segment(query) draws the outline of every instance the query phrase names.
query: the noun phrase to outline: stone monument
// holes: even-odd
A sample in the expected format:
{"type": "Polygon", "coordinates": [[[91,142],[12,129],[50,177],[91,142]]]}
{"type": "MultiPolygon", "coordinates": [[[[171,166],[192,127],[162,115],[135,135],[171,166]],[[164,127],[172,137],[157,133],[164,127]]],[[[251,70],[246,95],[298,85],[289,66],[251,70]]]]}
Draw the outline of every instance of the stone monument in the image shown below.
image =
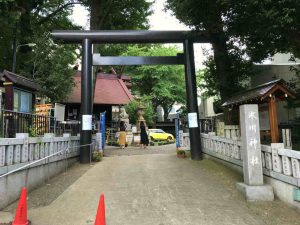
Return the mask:
{"type": "Polygon", "coordinates": [[[245,196],[248,201],[270,201],[274,200],[274,195],[272,186],[268,185],[264,185],[263,180],[262,162],[261,155],[260,130],[259,122],[258,105],[256,104],[249,104],[245,105],[240,105],[240,122],[242,143],[243,157],[243,167],[244,183],[237,183],[237,189],[245,196]]]}
{"type": "Polygon", "coordinates": [[[140,104],[137,112],[138,117],[137,124],[137,131],[141,132],[140,131],[140,125],[143,120],[144,123],[146,127],[146,122],[143,116],[144,115],[144,111],[146,107],[144,107],[144,106],[140,104]]]}
{"type": "Polygon", "coordinates": [[[146,127],[146,122],[143,116],[144,114],[144,109],[147,107],[144,107],[144,106],[140,104],[137,111],[138,118],[136,122],[136,125],[135,132],[133,132],[134,145],[138,146],[139,144],[140,146],[140,125],[143,120],[144,123],[146,127]]]}
{"type": "Polygon", "coordinates": [[[121,108],[120,111],[120,122],[124,122],[126,129],[126,142],[128,146],[132,146],[131,145],[133,141],[133,134],[131,128],[131,126],[129,122],[129,116],[126,112],[125,108],[121,108]]]}
{"type": "Polygon", "coordinates": [[[124,122],[126,129],[129,128],[129,116],[126,112],[125,108],[121,108],[120,111],[120,122],[124,122]]]}

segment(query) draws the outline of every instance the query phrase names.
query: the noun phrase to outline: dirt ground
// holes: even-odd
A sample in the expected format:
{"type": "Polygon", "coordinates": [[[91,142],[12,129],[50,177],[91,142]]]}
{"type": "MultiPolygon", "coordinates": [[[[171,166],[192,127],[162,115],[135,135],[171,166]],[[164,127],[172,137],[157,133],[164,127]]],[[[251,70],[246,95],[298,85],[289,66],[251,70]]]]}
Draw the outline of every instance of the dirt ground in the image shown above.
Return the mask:
{"type": "MultiPolygon", "coordinates": [[[[185,168],[189,164],[203,173],[209,173],[215,182],[219,182],[220,186],[224,187],[224,193],[229,193],[232,198],[239,202],[249,210],[249,215],[256,217],[263,223],[260,224],[273,225],[300,225],[300,213],[298,209],[289,206],[278,200],[273,202],[251,203],[247,203],[236,189],[235,184],[243,180],[242,175],[216,162],[206,159],[199,162],[192,161],[187,158],[179,162],[179,166],[184,166],[185,168]]],[[[98,163],[86,164],[84,165],[76,163],[65,172],[57,176],[35,190],[28,194],[28,209],[36,209],[48,206],[60,196],[81,177],[86,174],[90,170],[99,165],[98,163]]],[[[128,148],[123,150],[113,147],[107,149],[104,155],[111,157],[120,157],[138,155],[146,155],[153,154],[157,155],[162,154],[166,154],[175,155],[174,145],[170,145],[166,146],[162,146],[148,147],[147,149],[133,148],[128,148]]],[[[4,211],[13,214],[17,206],[17,202],[7,207],[4,211]]],[[[147,167],[150,159],[146,159],[146,165],[147,167]]],[[[171,159],[168,158],[165,160],[169,161],[171,159]]],[[[219,224],[223,224],[221,220],[219,224]]],[[[203,180],[204,184],[207,181],[203,180]]],[[[214,210],[212,207],[210,210],[214,210]]]]}
{"type": "MultiPolygon", "coordinates": [[[[55,177],[54,177],[44,184],[34,190],[27,195],[27,205],[28,209],[31,209],[46,206],[50,204],[62,194],[63,192],[92,167],[94,166],[94,163],[88,164],[81,164],[77,162],[68,169],[67,172],[62,173],[55,177]]],[[[16,210],[18,202],[14,202],[14,203],[10,205],[3,210],[6,212],[13,212],[16,210]]]]}

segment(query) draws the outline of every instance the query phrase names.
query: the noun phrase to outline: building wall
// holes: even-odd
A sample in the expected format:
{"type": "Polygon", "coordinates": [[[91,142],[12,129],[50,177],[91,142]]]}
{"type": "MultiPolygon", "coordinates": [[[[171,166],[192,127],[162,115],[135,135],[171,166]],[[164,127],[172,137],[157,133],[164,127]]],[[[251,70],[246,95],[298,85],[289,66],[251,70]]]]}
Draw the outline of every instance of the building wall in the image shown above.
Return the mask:
{"type": "Polygon", "coordinates": [[[255,74],[251,79],[251,86],[254,87],[261,84],[269,82],[276,79],[283,79],[287,82],[290,82],[291,80],[296,78],[296,74],[295,72],[290,70],[291,66],[295,65],[296,64],[293,64],[289,65],[255,65],[254,68],[254,74],[255,74]]]}
{"type": "MultiPolygon", "coordinates": [[[[276,64],[272,64],[268,65],[255,65],[254,68],[254,76],[252,76],[251,81],[251,87],[254,87],[261,84],[269,82],[276,79],[282,79],[286,81],[286,82],[290,82],[295,79],[297,78],[295,72],[290,70],[291,66],[297,66],[296,64],[282,65],[276,64]]],[[[285,123],[296,118],[296,109],[288,109],[286,108],[287,104],[286,100],[281,102],[278,102],[277,106],[278,118],[278,122],[281,123],[285,123]]]]}

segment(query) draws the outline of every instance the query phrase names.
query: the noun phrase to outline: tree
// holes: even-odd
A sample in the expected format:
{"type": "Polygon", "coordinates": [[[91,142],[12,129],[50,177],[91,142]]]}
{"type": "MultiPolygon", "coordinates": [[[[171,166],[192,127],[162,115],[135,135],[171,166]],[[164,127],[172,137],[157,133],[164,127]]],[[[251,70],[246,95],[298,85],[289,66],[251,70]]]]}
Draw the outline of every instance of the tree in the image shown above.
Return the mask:
{"type": "Polygon", "coordinates": [[[144,97],[138,100],[136,99],[128,103],[125,108],[127,113],[128,113],[130,122],[132,123],[136,123],[138,119],[138,117],[137,113],[138,109],[141,105],[144,107],[145,107],[143,116],[147,124],[150,125],[154,122],[154,111],[151,103],[151,99],[149,97],[145,96],[144,97]]]}
{"type": "Polygon", "coordinates": [[[229,8],[232,10],[228,19],[224,21],[229,33],[239,38],[242,43],[247,46],[246,50],[248,54],[254,62],[259,62],[263,59],[273,55],[278,52],[284,52],[293,53],[295,57],[300,57],[300,2],[296,0],[290,0],[270,1],[266,0],[260,1],[251,0],[246,2],[241,0],[235,1],[232,0],[227,3],[229,8]]]}
{"type": "Polygon", "coordinates": [[[74,82],[73,78],[74,74],[74,70],[70,66],[70,62],[74,62],[77,58],[76,54],[74,54],[76,46],[70,45],[63,45],[55,44],[52,39],[47,36],[41,37],[36,37],[35,41],[36,45],[33,50],[34,50],[33,58],[31,59],[30,64],[33,65],[32,73],[31,76],[42,86],[41,94],[46,96],[50,98],[51,102],[55,102],[59,101],[66,100],[69,94],[74,86],[74,82]]]}
{"type": "Polygon", "coordinates": [[[205,32],[207,36],[214,37],[214,42],[212,43],[214,55],[214,62],[217,79],[214,79],[218,82],[214,85],[219,89],[221,99],[224,100],[230,96],[232,92],[232,82],[235,79],[231,76],[232,68],[232,63],[230,60],[228,53],[228,48],[227,44],[228,38],[224,29],[222,18],[222,15],[224,10],[219,2],[215,0],[211,1],[197,0],[188,0],[184,1],[176,0],[167,0],[167,8],[173,11],[176,17],[185,24],[193,29],[205,32]]]}
{"type": "Polygon", "coordinates": [[[49,34],[53,29],[78,29],[78,27],[74,26],[68,18],[71,12],[69,9],[57,11],[63,1],[56,0],[52,1],[8,1],[4,3],[0,3],[0,20],[1,24],[5,24],[4,29],[0,29],[0,47],[2,51],[0,51],[0,70],[6,69],[11,70],[13,50],[17,53],[17,73],[24,75],[37,81],[43,87],[42,94],[50,97],[52,101],[56,101],[64,99],[70,93],[73,82],[73,76],[74,72],[70,66],[75,61],[76,57],[74,53],[76,46],[66,46],[53,43],[49,34]],[[34,47],[27,45],[34,43],[34,47]]]}
{"type": "Polygon", "coordinates": [[[214,83],[210,88],[212,91],[215,87],[219,90],[222,101],[231,96],[235,91],[240,89],[243,82],[234,82],[237,80],[241,81],[245,74],[250,74],[247,71],[249,63],[258,62],[277,52],[292,52],[297,55],[299,51],[299,11],[300,2],[296,0],[282,0],[278,1],[262,0],[261,1],[253,0],[246,1],[240,0],[215,0],[211,1],[197,0],[187,0],[183,1],[177,0],[167,0],[167,8],[173,11],[177,18],[193,29],[203,31],[214,40],[212,44],[214,53],[213,60],[214,65],[212,66],[212,61],[207,61],[210,65],[207,75],[210,80],[214,83]],[[241,68],[244,72],[242,77],[239,76],[241,68]],[[243,64],[237,60],[242,59],[243,64]]]}
{"type": "MultiPolygon", "coordinates": [[[[126,73],[132,74],[133,90],[135,92],[142,96],[150,96],[153,108],[156,109],[159,105],[162,106],[165,112],[165,119],[166,119],[174,103],[185,103],[185,88],[184,71],[182,66],[173,66],[163,65],[161,66],[141,66],[132,68],[132,67],[126,69],[126,73]]],[[[178,49],[174,47],[164,47],[160,45],[146,46],[139,46],[135,45],[130,47],[129,48],[125,55],[143,56],[174,56],[178,53],[178,49]]]]}
{"type": "MultiPolygon", "coordinates": [[[[43,93],[53,98],[53,100],[58,100],[58,95],[64,99],[70,90],[70,86],[64,86],[64,94],[57,92],[57,88],[62,84],[72,84],[73,79],[70,75],[71,71],[70,65],[74,63],[74,55],[72,52],[73,47],[65,46],[65,47],[54,44],[49,40],[49,32],[55,29],[79,29],[79,27],[74,26],[68,18],[72,11],[72,7],[76,4],[81,4],[87,6],[90,10],[90,15],[91,29],[109,29],[144,29],[148,28],[148,22],[147,17],[151,12],[150,8],[151,2],[144,0],[126,0],[122,1],[112,0],[53,0],[49,1],[39,0],[30,0],[26,1],[16,0],[2,0],[0,3],[0,23],[4,25],[0,32],[0,70],[11,68],[12,64],[13,52],[17,51],[18,55],[17,72],[22,74],[26,74],[31,78],[33,74],[38,79],[42,86],[52,84],[45,89],[43,93]],[[33,53],[33,48],[28,46],[27,43],[32,43],[41,44],[41,46],[36,46],[33,53]],[[50,44],[48,46],[43,46],[42,42],[50,44]],[[57,76],[60,70],[62,76],[57,76]],[[50,50],[50,46],[54,49],[50,50]],[[13,46],[13,51],[10,47],[13,46]],[[62,68],[65,66],[66,70],[62,68]]],[[[106,46],[102,48],[104,54],[114,52],[117,54],[126,50],[126,46],[118,46],[113,48],[106,46]]]]}

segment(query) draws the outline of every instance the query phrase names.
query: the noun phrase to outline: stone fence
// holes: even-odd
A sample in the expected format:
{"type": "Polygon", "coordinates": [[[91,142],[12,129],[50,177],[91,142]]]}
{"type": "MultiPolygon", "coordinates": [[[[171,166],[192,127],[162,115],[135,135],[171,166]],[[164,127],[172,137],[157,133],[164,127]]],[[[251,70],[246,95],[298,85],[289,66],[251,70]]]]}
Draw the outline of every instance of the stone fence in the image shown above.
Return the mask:
{"type": "Polygon", "coordinates": [[[215,136],[215,135],[211,133],[212,134],[201,134],[201,140],[202,148],[203,152],[207,154],[230,162],[239,166],[243,166],[242,160],[241,141],[236,138],[235,139],[231,139],[215,136]]]}
{"type": "MultiPolygon", "coordinates": [[[[80,142],[80,136],[70,136],[70,134],[66,134],[62,137],[55,137],[54,134],[47,134],[43,137],[28,137],[28,134],[16,134],[16,138],[1,138],[0,141],[0,210],[17,199],[18,199],[21,188],[25,185],[29,191],[41,184],[51,177],[65,170],[71,164],[77,161],[77,157],[79,156],[80,142]],[[18,168],[23,168],[15,172],[18,168]],[[6,175],[11,172],[13,173],[6,175]]],[[[92,151],[98,149],[101,140],[99,140],[100,134],[98,134],[93,138],[92,151]]]]}
{"type": "Polygon", "coordinates": [[[287,183],[291,184],[295,186],[300,187],[300,152],[295,150],[285,149],[283,143],[278,143],[274,144],[271,144],[271,146],[262,145],[262,165],[264,174],[287,183]]]}
{"type": "MultiPolygon", "coordinates": [[[[264,176],[265,174],[265,181],[273,186],[276,196],[280,199],[288,203],[300,208],[300,203],[294,200],[294,191],[300,187],[300,151],[297,151],[284,148],[284,143],[276,143],[269,146],[265,145],[261,145],[261,160],[264,176]]],[[[215,158],[225,161],[240,167],[242,172],[243,162],[242,140],[236,138],[230,139],[216,136],[214,133],[205,134],[201,133],[201,139],[202,149],[204,153],[215,158]]],[[[188,141],[189,137],[188,133],[183,133],[181,142],[184,144],[182,149],[189,149],[188,141]]]]}
{"type": "MultiPolygon", "coordinates": [[[[29,162],[41,159],[49,155],[51,155],[57,152],[68,149],[68,157],[73,157],[79,154],[79,136],[65,137],[56,137],[46,134],[46,137],[14,138],[0,138],[0,175],[27,164],[29,162]]],[[[49,159],[51,163],[52,162],[64,159],[66,157],[64,152],[63,152],[49,159]]],[[[41,163],[49,163],[45,161],[41,163]]]]}

